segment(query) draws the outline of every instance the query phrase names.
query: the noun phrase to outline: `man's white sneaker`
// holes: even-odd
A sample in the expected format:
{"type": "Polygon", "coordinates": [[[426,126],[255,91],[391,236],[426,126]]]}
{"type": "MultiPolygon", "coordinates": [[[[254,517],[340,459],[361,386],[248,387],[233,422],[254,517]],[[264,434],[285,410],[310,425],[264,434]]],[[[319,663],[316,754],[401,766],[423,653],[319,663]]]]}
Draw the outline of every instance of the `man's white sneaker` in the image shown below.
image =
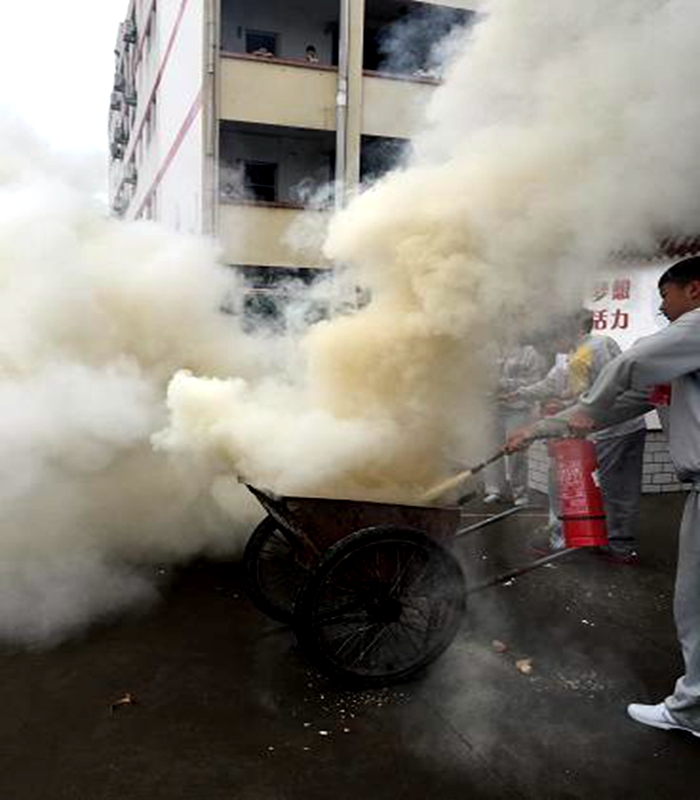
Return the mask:
{"type": "Polygon", "coordinates": [[[526,497],[519,497],[514,500],[514,505],[517,507],[523,507],[528,505],[530,500],[526,497]]]}
{"type": "Polygon", "coordinates": [[[502,501],[502,496],[497,493],[489,493],[484,497],[483,502],[486,504],[493,504],[498,503],[502,501]]]}
{"type": "Polygon", "coordinates": [[[690,733],[697,737],[700,737],[700,731],[696,731],[681,724],[675,721],[663,702],[655,705],[637,704],[630,704],[627,708],[628,715],[634,720],[640,723],[653,727],[665,730],[677,729],[690,733]]]}

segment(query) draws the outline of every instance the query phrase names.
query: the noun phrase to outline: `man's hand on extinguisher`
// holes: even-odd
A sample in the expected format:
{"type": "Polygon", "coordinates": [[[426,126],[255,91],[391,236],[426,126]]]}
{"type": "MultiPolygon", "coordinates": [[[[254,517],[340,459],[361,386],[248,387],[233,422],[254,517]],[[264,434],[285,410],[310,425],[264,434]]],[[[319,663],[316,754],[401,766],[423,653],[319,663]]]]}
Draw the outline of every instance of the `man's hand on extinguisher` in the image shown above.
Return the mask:
{"type": "Polygon", "coordinates": [[[575,435],[584,436],[592,432],[597,426],[595,421],[587,414],[581,410],[576,410],[569,416],[567,420],[570,431],[575,435]]]}
{"type": "Polygon", "coordinates": [[[560,417],[546,417],[528,425],[523,426],[515,430],[507,437],[504,449],[505,453],[509,454],[528,447],[534,440],[549,438],[561,438],[566,436],[569,430],[568,420],[560,417]]]}
{"type": "Polygon", "coordinates": [[[512,432],[507,438],[504,449],[507,455],[528,447],[535,437],[535,425],[524,425],[512,432]]]}

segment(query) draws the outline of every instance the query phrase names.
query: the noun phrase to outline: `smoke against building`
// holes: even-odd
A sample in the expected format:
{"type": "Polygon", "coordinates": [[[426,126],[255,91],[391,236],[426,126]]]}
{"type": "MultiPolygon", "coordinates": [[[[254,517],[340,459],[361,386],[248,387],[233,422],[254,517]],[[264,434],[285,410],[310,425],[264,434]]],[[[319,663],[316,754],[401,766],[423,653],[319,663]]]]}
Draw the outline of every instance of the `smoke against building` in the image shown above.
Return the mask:
{"type": "MultiPolygon", "coordinates": [[[[72,170],[14,131],[3,130],[0,247],[4,280],[3,407],[4,497],[0,544],[5,569],[0,636],[33,642],[60,635],[131,600],[153,596],[147,580],[127,564],[177,560],[236,546],[235,526],[250,530],[251,510],[235,483],[236,474],[283,492],[409,499],[456,464],[482,456],[489,343],[580,300],[582,280],[620,248],[649,249],[660,234],[694,232],[698,208],[695,154],[698,108],[687,102],[697,82],[697,9],[686,0],[618,2],[594,0],[583,11],[551,1],[530,15],[516,2],[499,0],[468,30],[459,49],[454,38],[443,84],[362,73],[361,52],[349,53],[347,115],[334,114],[342,23],[357,31],[363,19],[307,15],[315,27],[296,40],[279,36],[271,59],[248,51],[246,29],[267,31],[235,16],[246,4],[227,7],[217,66],[223,101],[218,124],[207,126],[202,115],[210,87],[202,73],[180,80],[187,48],[202,40],[195,4],[189,4],[169,52],[155,44],[168,33],[152,19],[136,19],[136,44],[122,30],[125,87],[111,121],[113,151],[111,199],[123,222],[105,219],[99,207],[65,181],[72,170]],[[269,137],[271,128],[301,128],[296,156],[302,163],[313,144],[313,164],[339,158],[337,119],[342,121],[344,170],[334,187],[351,201],[341,213],[279,199],[278,170],[238,171],[252,196],[223,198],[215,154],[223,131],[256,108],[245,132],[269,137]],[[368,304],[280,336],[242,330],[236,304],[243,291],[239,276],[279,270],[287,287],[310,269],[322,274],[341,263],[349,286],[369,289],[368,304]],[[363,137],[413,142],[410,155],[363,191],[359,181],[363,137]],[[134,62],[167,54],[158,95],[151,95],[134,62]],[[300,250],[293,223],[311,216],[308,241],[326,240],[315,259],[300,250]],[[164,99],[177,86],[178,114],[168,120],[164,99]],[[193,192],[178,192],[190,167],[198,177],[193,192]],[[181,233],[173,234],[144,220],[158,216],[181,233]],[[136,80],[136,107],[126,101],[127,80],[136,80]],[[303,61],[307,44],[316,46],[319,63],[303,61]],[[222,250],[193,234],[216,232],[222,250]],[[236,313],[219,313],[226,297],[236,313]]],[[[242,161],[275,163],[254,155],[242,161]]]]}

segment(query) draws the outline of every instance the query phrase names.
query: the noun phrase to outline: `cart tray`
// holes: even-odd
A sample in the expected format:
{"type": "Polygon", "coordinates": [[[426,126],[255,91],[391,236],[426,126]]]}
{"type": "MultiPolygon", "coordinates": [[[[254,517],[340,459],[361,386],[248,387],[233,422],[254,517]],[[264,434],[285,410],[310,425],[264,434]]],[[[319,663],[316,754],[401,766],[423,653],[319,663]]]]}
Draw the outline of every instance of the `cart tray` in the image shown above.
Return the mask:
{"type": "Polygon", "coordinates": [[[440,541],[448,541],[454,538],[460,519],[460,507],[441,507],[397,504],[348,499],[279,496],[246,483],[248,488],[277,523],[313,544],[321,552],[341,539],[358,530],[382,526],[404,527],[419,530],[440,541]]]}

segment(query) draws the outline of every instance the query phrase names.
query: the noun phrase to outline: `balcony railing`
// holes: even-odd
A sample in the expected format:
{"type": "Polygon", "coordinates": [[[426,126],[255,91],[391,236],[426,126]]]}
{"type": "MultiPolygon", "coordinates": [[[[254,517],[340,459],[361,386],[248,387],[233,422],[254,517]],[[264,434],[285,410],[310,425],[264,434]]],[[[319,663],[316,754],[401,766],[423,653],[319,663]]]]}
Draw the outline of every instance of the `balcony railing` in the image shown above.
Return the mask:
{"type": "MultiPolygon", "coordinates": [[[[334,68],[276,59],[262,59],[249,55],[223,54],[221,62],[221,93],[220,98],[221,120],[320,130],[335,130],[337,74],[334,68]]],[[[425,108],[438,81],[424,76],[398,76],[390,73],[366,72],[363,79],[363,113],[362,134],[408,139],[421,125],[425,108]]]]}
{"type": "Polygon", "coordinates": [[[423,77],[403,77],[373,72],[365,72],[363,79],[363,112],[362,133],[366,135],[409,139],[422,125],[426,107],[438,81],[423,77]]]}
{"type": "Polygon", "coordinates": [[[219,237],[224,249],[224,258],[226,263],[242,265],[290,267],[329,267],[329,263],[316,248],[308,246],[300,250],[292,242],[308,240],[300,231],[310,229],[320,234],[327,218],[327,212],[309,210],[276,203],[244,202],[220,202],[219,207],[219,237]],[[300,235],[294,237],[294,230],[297,225],[300,235]],[[310,216],[302,220],[304,214],[310,216]]]}
{"type": "Polygon", "coordinates": [[[221,86],[220,103],[222,119],[273,125],[324,130],[333,130],[335,126],[335,99],[337,78],[335,68],[313,64],[275,59],[262,59],[252,55],[223,54],[221,61],[221,86]]]}

